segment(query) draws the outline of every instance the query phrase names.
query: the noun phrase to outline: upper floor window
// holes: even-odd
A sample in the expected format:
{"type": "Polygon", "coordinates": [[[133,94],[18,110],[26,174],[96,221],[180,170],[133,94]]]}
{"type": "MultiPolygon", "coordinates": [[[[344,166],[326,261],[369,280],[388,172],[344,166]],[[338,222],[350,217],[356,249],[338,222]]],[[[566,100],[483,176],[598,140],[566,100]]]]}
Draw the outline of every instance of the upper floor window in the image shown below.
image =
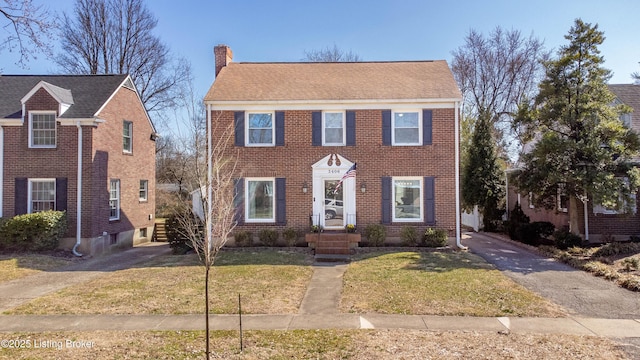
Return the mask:
{"type": "Polygon", "coordinates": [[[343,112],[323,112],[323,144],[326,145],[339,145],[337,146],[345,145],[345,117],[343,112]]]}
{"type": "Polygon", "coordinates": [[[28,212],[31,213],[50,210],[55,210],[56,198],[56,183],[55,179],[29,179],[29,199],[28,206],[29,204],[28,212]]]}
{"type": "Polygon", "coordinates": [[[30,130],[29,135],[29,146],[33,148],[56,148],[56,116],[55,112],[29,112],[29,126],[30,130]]]}
{"type": "Polygon", "coordinates": [[[557,192],[557,211],[562,212],[568,212],[569,200],[569,198],[566,189],[566,184],[562,183],[558,185],[557,192]]]}
{"type": "Polygon", "coordinates": [[[247,146],[269,146],[274,145],[275,132],[274,121],[274,114],[270,112],[266,113],[247,113],[247,146]]]}
{"type": "Polygon", "coordinates": [[[401,177],[392,179],[392,200],[394,205],[393,218],[393,222],[417,222],[423,220],[423,213],[422,178],[407,178],[401,177]]]}
{"type": "Polygon", "coordinates": [[[133,123],[130,121],[125,121],[127,120],[123,121],[123,151],[127,153],[132,153],[132,141],[133,123]]]}
{"type": "Polygon", "coordinates": [[[422,145],[421,116],[419,111],[405,111],[403,112],[393,112],[392,125],[393,145],[422,145]]]}

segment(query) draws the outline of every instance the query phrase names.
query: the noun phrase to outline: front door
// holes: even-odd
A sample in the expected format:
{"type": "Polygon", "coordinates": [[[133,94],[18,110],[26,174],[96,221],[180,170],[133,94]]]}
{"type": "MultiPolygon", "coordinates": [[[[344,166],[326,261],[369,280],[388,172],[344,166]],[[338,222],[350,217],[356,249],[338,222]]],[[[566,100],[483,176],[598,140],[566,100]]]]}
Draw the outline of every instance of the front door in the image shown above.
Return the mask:
{"type": "Polygon", "coordinates": [[[323,201],[324,207],[324,227],[328,229],[341,229],[346,225],[344,221],[344,206],[343,187],[338,178],[337,180],[324,180],[324,197],[323,201]]]}

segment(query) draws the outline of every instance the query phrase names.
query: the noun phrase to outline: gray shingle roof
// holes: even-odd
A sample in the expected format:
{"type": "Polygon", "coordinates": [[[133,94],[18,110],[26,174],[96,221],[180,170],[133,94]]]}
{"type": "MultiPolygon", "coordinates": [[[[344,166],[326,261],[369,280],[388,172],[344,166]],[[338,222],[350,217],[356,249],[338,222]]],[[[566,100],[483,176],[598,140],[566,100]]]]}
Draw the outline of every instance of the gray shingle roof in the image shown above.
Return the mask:
{"type": "Polygon", "coordinates": [[[640,85],[630,84],[613,84],[609,86],[610,90],[617,96],[620,101],[629,106],[633,108],[633,113],[637,113],[640,112],[640,85]]]}
{"type": "Polygon", "coordinates": [[[0,75],[0,118],[20,118],[22,109],[21,99],[42,80],[57,87],[70,91],[73,98],[73,104],[60,118],[91,118],[118,88],[128,75],[0,75]]]}

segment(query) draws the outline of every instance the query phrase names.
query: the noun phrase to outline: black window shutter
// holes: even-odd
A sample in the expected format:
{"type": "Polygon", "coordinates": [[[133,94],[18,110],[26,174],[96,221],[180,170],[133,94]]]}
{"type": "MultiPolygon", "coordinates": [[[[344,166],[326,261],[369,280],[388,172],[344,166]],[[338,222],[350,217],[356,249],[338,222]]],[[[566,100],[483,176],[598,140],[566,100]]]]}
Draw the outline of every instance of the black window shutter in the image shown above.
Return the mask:
{"type": "Polygon", "coordinates": [[[285,142],[285,113],[282,111],[276,111],[275,113],[276,139],[275,137],[276,142],[275,145],[278,146],[284,146],[285,142]]]}
{"type": "Polygon", "coordinates": [[[432,110],[427,109],[423,109],[423,145],[431,145],[432,143],[432,110]]]}
{"type": "Polygon", "coordinates": [[[382,113],[382,141],[383,145],[391,145],[392,143],[392,138],[391,134],[392,130],[391,121],[391,110],[383,110],[382,113]]]}
{"type": "Polygon", "coordinates": [[[55,183],[56,188],[55,201],[56,202],[55,209],[58,211],[67,211],[67,182],[68,184],[67,178],[56,178],[56,185],[55,183]]]}
{"type": "Polygon", "coordinates": [[[234,113],[235,138],[235,146],[244,146],[245,132],[245,116],[244,111],[238,111],[234,113]]]}
{"type": "Polygon", "coordinates": [[[312,146],[322,146],[322,113],[319,111],[313,111],[312,114],[312,146]]]}
{"type": "Polygon", "coordinates": [[[391,202],[392,181],[391,177],[382,177],[381,185],[382,185],[381,191],[382,195],[382,217],[381,222],[384,224],[391,224],[391,216],[392,206],[391,202]]]}
{"type": "Polygon", "coordinates": [[[435,225],[436,221],[435,214],[435,177],[424,177],[424,202],[425,210],[424,208],[425,218],[425,223],[428,225],[435,225]]]}
{"type": "Polygon", "coordinates": [[[235,210],[234,219],[237,224],[244,224],[244,178],[238,178],[234,180],[234,206],[235,210]]]}
{"type": "Polygon", "coordinates": [[[286,223],[286,178],[276,178],[276,210],[276,224],[281,225],[285,225],[286,223]]]}
{"type": "Polygon", "coordinates": [[[356,116],[355,111],[346,111],[346,146],[356,146],[356,116]]]}
{"type": "Polygon", "coordinates": [[[19,215],[28,213],[28,185],[27,178],[15,178],[15,202],[14,206],[15,214],[13,215],[19,215]]]}

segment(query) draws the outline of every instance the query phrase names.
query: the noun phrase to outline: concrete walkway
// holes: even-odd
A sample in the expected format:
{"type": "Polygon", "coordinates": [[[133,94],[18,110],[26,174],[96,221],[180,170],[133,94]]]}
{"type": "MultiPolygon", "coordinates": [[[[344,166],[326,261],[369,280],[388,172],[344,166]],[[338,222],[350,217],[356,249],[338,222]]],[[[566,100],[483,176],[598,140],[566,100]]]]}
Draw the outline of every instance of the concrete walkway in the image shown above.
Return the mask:
{"type": "MultiPolygon", "coordinates": [[[[455,317],[448,316],[362,314],[339,313],[338,308],[342,285],[342,277],[347,268],[347,264],[335,263],[315,263],[312,278],[298,314],[266,315],[242,315],[243,328],[249,330],[337,329],[413,329],[437,331],[453,331],[460,330],[498,332],[589,335],[617,338],[640,338],[640,317],[633,319],[609,319],[575,316],[564,318],[455,317]]],[[[84,331],[107,330],[203,330],[205,325],[204,315],[187,315],[4,315],[0,316],[0,332],[84,331]]],[[[101,260],[93,260],[64,271],[39,274],[0,285],[0,299],[3,310],[53,291],[94,278],[106,271],[114,271],[167,252],[168,249],[151,244],[107,257],[101,260]],[[26,284],[35,284],[31,290],[26,284]],[[66,277],[61,281],[60,274],[66,277]]],[[[239,315],[210,315],[211,328],[217,330],[236,330],[239,326],[239,315]]]]}

